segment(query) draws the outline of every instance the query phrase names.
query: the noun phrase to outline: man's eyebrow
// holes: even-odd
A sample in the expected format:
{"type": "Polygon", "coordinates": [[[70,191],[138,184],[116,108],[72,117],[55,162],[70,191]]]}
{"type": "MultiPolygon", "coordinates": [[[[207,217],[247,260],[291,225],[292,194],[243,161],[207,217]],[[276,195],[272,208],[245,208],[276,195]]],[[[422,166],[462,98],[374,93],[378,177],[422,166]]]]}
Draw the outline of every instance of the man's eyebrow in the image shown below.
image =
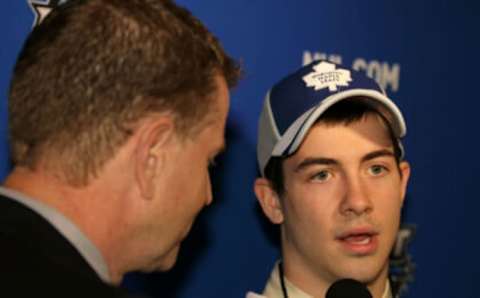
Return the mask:
{"type": "Polygon", "coordinates": [[[367,154],[362,158],[362,162],[368,161],[379,157],[391,157],[395,158],[395,154],[390,150],[386,149],[381,149],[383,150],[379,150],[371,152],[367,154]]]}
{"type": "MultiPolygon", "coordinates": [[[[298,172],[310,166],[315,165],[337,165],[340,163],[336,160],[331,158],[315,157],[311,157],[305,159],[295,167],[295,172],[298,172]]],[[[362,162],[368,161],[380,157],[385,157],[383,156],[391,157],[395,158],[395,154],[391,150],[385,149],[374,151],[367,154],[362,158],[362,162]]]]}
{"type": "Polygon", "coordinates": [[[339,164],[337,160],[329,158],[317,157],[312,157],[304,159],[301,163],[300,163],[296,166],[294,172],[298,172],[310,166],[315,165],[335,165],[339,164]]]}

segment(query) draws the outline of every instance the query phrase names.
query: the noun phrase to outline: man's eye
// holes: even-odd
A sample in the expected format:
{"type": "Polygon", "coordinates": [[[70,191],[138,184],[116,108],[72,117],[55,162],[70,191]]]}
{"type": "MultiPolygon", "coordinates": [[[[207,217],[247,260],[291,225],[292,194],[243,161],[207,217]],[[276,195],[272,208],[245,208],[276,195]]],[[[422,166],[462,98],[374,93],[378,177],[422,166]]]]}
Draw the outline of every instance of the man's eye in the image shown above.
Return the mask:
{"type": "Polygon", "coordinates": [[[327,170],[323,170],[321,171],[320,171],[311,177],[311,181],[312,180],[323,182],[327,181],[331,178],[332,174],[328,171],[327,170]]]}
{"type": "Polygon", "coordinates": [[[378,176],[383,174],[389,170],[385,167],[381,165],[374,165],[369,168],[369,173],[374,176],[378,176]]]}

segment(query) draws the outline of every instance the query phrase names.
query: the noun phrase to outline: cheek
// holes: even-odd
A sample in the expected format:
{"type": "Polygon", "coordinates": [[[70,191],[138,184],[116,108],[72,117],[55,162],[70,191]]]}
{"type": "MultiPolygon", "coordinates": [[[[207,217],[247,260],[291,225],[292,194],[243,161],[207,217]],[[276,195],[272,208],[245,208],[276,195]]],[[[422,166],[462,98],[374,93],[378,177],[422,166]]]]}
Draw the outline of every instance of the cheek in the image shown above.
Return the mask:
{"type": "Polygon", "coordinates": [[[315,234],[317,238],[318,236],[331,228],[336,209],[335,204],[335,199],[332,197],[331,190],[327,191],[324,189],[315,189],[315,187],[310,187],[308,188],[296,189],[284,198],[285,202],[284,208],[285,220],[294,229],[300,234],[308,233],[315,234]]]}
{"type": "Polygon", "coordinates": [[[399,213],[403,202],[402,194],[401,185],[400,181],[393,180],[381,182],[371,185],[371,189],[370,192],[376,201],[379,208],[385,212],[392,213],[399,213]]]}
{"type": "Polygon", "coordinates": [[[208,197],[210,193],[210,184],[209,173],[206,164],[196,164],[191,166],[190,172],[190,176],[189,185],[185,186],[184,185],[184,189],[189,192],[189,199],[193,209],[196,211],[201,208],[206,204],[208,197]]]}
{"type": "Polygon", "coordinates": [[[393,186],[388,189],[384,189],[380,192],[381,191],[377,192],[374,203],[374,220],[381,225],[389,241],[393,241],[397,232],[400,221],[400,217],[402,205],[402,201],[400,197],[400,191],[393,186]]]}
{"type": "Polygon", "coordinates": [[[289,202],[284,209],[285,220],[284,221],[285,237],[289,239],[300,250],[307,254],[311,254],[311,248],[322,247],[326,244],[333,227],[332,216],[321,201],[316,198],[308,198],[304,197],[288,198],[291,200],[297,200],[294,202],[289,202]]]}
{"type": "Polygon", "coordinates": [[[300,183],[291,186],[291,193],[295,200],[291,200],[291,204],[290,208],[301,216],[305,215],[309,218],[316,219],[320,217],[325,218],[329,218],[338,208],[338,204],[340,200],[341,194],[339,191],[338,185],[334,183],[323,184],[311,183],[300,183]]]}

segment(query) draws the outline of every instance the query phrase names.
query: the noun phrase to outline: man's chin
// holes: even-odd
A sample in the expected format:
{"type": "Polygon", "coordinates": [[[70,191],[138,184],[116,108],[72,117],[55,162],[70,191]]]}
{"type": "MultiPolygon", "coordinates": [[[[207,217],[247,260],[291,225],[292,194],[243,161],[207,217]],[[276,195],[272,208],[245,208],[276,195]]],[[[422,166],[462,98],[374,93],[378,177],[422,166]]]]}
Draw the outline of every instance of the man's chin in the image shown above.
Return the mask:
{"type": "Polygon", "coordinates": [[[388,267],[380,267],[373,264],[366,264],[362,266],[359,265],[351,267],[343,271],[342,278],[351,278],[361,282],[365,284],[372,284],[386,276],[386,272],[388,271],[388,267]]]}
{"type": "Polygon", "coordinates": [[[168,253],[161,256],[152,261],[149,265],[142,269],[141,271],[145,273],[159,272],[163,272],[171,270],[174,266],[177,260],[179,250],[180,246],[176,246],[175,248],[171,249],[168,253]]]}

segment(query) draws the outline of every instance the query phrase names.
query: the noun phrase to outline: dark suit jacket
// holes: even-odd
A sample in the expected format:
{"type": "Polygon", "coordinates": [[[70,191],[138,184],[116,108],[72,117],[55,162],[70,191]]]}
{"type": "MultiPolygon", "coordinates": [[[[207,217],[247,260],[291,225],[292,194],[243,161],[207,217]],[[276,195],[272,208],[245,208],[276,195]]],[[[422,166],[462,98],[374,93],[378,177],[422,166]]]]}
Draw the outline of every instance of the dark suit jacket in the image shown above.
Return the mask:
{"type": "Polygon", "coordinates": [[[54,227],[38,214],[21,204],[4,197],[0,196],[0,297],[127,297],[124,291],[104,283],[73,246],[54,227]]]}

